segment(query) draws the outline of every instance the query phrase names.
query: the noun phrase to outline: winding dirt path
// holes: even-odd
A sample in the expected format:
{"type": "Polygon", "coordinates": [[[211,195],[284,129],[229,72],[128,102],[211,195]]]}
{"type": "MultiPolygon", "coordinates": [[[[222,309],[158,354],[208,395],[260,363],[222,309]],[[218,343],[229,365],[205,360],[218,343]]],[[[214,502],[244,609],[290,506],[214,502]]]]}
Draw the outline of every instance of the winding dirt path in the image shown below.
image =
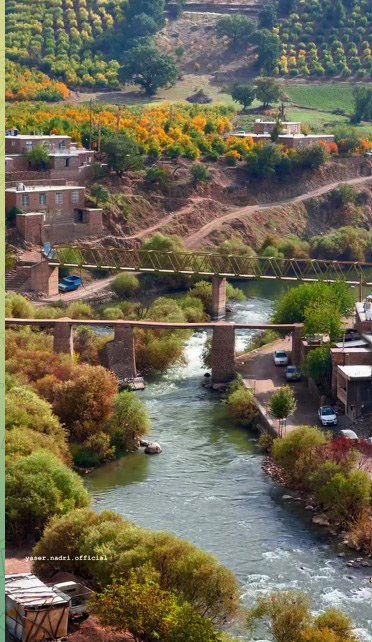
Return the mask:
{"type": "Polygon", "coordinates": [[[263,204],[252,205],[236,208],[227,214],[221,216],[211,221],[184,239],[185,244],[188,249],[194,249],[199,245],[201,240],[205,238],[209,233],[220,228],[228,221],[245,217],[256,212],[294,203],[302,202],[312,198],[320,196],[335,188],[341,184],[348,184],[353,185],[367,182],[372,180],[372,176],[363,176],[341,181],[333,182],[311,191],[286,199],[263,204]]]}

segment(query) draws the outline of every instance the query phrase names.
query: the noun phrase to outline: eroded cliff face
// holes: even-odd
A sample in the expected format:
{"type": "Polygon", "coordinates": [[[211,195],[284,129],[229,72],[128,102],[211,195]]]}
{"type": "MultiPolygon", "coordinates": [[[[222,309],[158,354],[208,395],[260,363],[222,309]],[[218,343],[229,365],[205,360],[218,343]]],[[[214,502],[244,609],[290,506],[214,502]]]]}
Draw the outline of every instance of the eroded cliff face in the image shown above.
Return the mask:
{"type": "Polygon", "coordinates": [[[362,179],[372,174],[372,162],[363,157],[333,159],[320,170],[301,172],[292,175],[284,181],[273,179],[260,180],[248,178],[244,168],[228,167],[222,163],[208,164],[210,179],[207,183],[195,184],[190,174],[191,162],[157,163],[159,167],[165,168],[170,174],[169,184],[162,186],[158,184],[147,184],[143,177],[136,174],[129,174],[122,178],[114,177],[105,180],[105,184],[110,193],[109,201],[104,206],[105,236],[100,242],[117,245],[124,243],[128,246],[137,246],[157,232],[180,235],[191,248],[215,245],[228,238],[239,237],[251,245],[256,245],[269,234],[286,235],[295,234],[304,239],[344,225],[356,225],[368,228],[372,225],[371,181],[362,179]],[[330,195],[333,188],[340,182],[361,178],[354,186],[360,195],[356,204],[336,208],[330,195]]]}

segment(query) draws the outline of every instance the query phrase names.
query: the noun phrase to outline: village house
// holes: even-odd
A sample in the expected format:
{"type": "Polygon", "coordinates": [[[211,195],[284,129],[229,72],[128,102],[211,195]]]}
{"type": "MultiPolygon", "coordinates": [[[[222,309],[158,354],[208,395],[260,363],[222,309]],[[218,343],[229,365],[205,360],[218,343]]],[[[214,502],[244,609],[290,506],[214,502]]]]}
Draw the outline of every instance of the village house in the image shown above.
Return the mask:
{"type": "Polygon", "coordinates": [[[69,242],[79,238],[99,235],[102,230],[102,208],[85,207],[85,187],[63,180],[55,181],[52,185],[47,179],[33,182],[23,183],[11,182],[6,185],[5,195],[6,212],[9,218],[14,218],[17,229],[24,240],[36,244],[42,244],[47,241],[54,243],[61,242],[69,242]]]}
{"type": "Polygon", "coordinates": [[[93,178],[97,163],[93,151],[78,147],[72,140],[70,136],[64,135],[21,135],[17,129],[6,131],[5,142],[5,162],[6,180],[23,180],[34,178],[41,173],[50,179],[63,178],[83,183],[85,179],[93,178]],[[34,169],[28,153],[40,146],[47,150],[49,159],[47,165],[34,169]]]}
{"type": "MultiPolygon", "coordinates": [[[[283,121],[281,124],[281,132],[278,137],[278,142],[289,148],[297,148],[303,146],[309,146],[319,142],[323,142],[328,144],[334,142],[334,135],[319,135],[312,134],[306,135],[301,132],[301,122],[289,122],[283,121]]],[[[242,138],[250,137],[256,142],[264,141],[269,142],[272,134],[277,124],[276,121],[257,119],[254,123],[252,132],[242,131],[233,132],[234,136],[242,138]]]]}

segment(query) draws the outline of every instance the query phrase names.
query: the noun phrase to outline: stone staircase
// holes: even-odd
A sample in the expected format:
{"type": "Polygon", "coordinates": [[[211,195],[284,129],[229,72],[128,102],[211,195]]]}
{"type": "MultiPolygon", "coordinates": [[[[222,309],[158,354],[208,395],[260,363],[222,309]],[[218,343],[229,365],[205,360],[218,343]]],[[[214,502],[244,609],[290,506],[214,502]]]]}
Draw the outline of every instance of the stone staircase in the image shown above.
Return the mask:
{"type": "Polygon", "coordinates": [[[6,273],[5,278],[5,291],[20,292],[27,290],[27,286],[30,278],[30,272],[31,266],[17,266],[6,273]]]}

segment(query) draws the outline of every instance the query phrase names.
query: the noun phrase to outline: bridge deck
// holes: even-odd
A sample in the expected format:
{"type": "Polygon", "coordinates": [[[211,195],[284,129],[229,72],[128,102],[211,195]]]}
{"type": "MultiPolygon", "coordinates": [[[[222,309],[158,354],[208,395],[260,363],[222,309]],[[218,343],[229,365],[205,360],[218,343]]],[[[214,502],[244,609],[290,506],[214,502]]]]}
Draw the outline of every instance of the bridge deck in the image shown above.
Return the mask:
{"type": "Polygon", "coordinates": [[[173,323],[139,320],[94,320],[72,319],[66,317],[57,319],[33,319],[5,318],[5,327],[18,326],[53,327],[67,323],[72,326],[106,326],[119,327],[121,326],[160,329],[212,329],[216,327],[233,327],[234,329],[259,330],[271,330],[292,331],[301,324],[276,324],[212,322],[190,323],[173,323]]]}

